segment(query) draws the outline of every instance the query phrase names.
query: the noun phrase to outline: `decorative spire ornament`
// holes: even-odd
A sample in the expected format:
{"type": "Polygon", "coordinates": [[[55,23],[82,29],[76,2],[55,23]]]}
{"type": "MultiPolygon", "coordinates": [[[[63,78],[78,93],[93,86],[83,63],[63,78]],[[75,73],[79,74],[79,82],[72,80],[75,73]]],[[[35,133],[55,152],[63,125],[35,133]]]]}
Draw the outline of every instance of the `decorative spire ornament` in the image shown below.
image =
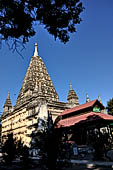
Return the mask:
{"type": "Polygon", "coordinates": [[[88,91],[86,94],[86,102],[90,102],[90,99],[88,95],[88,91]]]}
{"type": "Polygon", "coordinates": [[[72,88],[72,84],[70,82],[70,90],[74,90],[72,88]]]}
{"type": "Polygon", "coordinates": [[[100,96],[101,95],[98,95],[98,99],[101,104],[102,102],[100,96]]]}
{"type": "Polygon", "coordinates": [[[37,42],[35,42],[35,48],[34,57],[38,56],[37,46],[37,42]]]}
{"type": "Polygon", "coordinates": [[[7,99],[10,99],[10,92],[8,90],[8,95],[7,99]]]}

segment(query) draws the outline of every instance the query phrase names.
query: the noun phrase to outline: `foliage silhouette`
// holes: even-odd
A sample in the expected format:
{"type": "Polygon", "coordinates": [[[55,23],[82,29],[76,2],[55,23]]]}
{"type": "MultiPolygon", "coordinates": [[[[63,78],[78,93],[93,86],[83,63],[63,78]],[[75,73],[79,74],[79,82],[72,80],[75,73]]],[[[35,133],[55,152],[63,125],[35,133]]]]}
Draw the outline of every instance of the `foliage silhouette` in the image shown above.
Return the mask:
{"type": "Polygon", "coordinates": [[[107,107],[106,108],[108,112],[108,114],[113,115],[113,98],[111,99],[107,102],[107,107]]]}
{"type": "Polygon", "coordinates": [[[0,118],[0,145],[1,143],[1,133],[2,129],[1,120],[1,115],[0,118]]]}
{"type": "Polygon", "coordinates": [[[28,165],[30,160],[29,157],[29,148],[25,145],[22,143],[21,138],[20,140],[16,142],[16,156],[20,158],[22,159],[20,160],[22,160],[24,165],[28,165]]]}
{"type": "Polygon", "coordinates": [[[60,143],[61,136],[60,135],[56,129],[55,130],[51,115],[49,112],[48,117],[49,118],[45,119],[40,118],[39,117],[37,126],[38,131],[33,133],[32,134],[31,148],[35,148],[38,149],[38,157],[40,158],[39,161],[40,168],[43,169],[53,170],[57,169],[57,162],[60,143]]]}
{"type": "Polygon", "coordinates": [[[8,138],[4,144],[2,148],[3,156],[3,158],[6,164],[11,164],[16,155],[16,147],[15,140],[13,138],[13,134],[9,134],[8,137],[8,138]]]}
{"type": "Polygon", "coordinates": [[[11,164],[14,159],[18,157],[19,159],[20,157],[23,163],[23,165],[28,166],[30,162],[28,161],[30,160],[29,157],[29,148],[21,142],[21,138],[19,141],[17,141],[13,138],[13,134],[12,133],[8,135],[8,139],[6,141],[3,145],[2,147],[3,157],[4,160],[6,165],[9,164],[11,164]]]}
{"type": "Polygon", "coordinates": [[[29,41],[29,38],[35,35],[38,24],[44,25],[44,28],[52,35],[53,35],[55,39],[58,38],[64,43],[68,41],[70,37],[70,33],[76,32],[76,24],[80,24],[81,20],[80,15],[84,8],[81,1],[79,0],[42,0],[34,0],[36,1],[28,0],[1,0],[0,5],[0,37],[1,41],[4,40],[13,40],[13,43],[12,48],[14,48],[21,43],[24,44],[29,41]]]}

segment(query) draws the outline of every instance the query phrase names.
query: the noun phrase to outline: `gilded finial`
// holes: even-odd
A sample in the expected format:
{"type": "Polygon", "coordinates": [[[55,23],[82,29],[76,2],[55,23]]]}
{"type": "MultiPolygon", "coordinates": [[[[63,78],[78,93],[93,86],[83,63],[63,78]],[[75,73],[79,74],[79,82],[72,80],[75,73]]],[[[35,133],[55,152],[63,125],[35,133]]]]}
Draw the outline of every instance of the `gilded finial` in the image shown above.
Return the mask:
{"type": "Polygon", "coordinates": [[[70,90],[72,90],[72,84],[70,82],[70,90]]]}
{"type": "Polygon", "coordinates": [[[10,92],[8,90],[8,97],[7,97],[9,100],[10,96],[10,92]]]}
{"type": "Polygon", "coordinates": [[[37,46],[37,42],[35,42],[35,50],[34,55],[35,57],[38,56],[37,46]]]}

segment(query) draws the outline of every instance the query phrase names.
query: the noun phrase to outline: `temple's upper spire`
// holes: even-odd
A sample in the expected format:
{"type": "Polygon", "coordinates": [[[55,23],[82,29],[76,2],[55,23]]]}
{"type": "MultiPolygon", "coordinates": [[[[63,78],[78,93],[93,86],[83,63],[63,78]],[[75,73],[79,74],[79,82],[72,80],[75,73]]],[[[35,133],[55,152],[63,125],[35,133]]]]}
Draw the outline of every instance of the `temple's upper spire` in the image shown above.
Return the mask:
{"type": "Polygon", "coordinates": [[[79,106],[78,97],[75,92],[72,88],[72,84],[70,82],[70,89],[68,93],[67,100],[69,104],[72,104],[77,106],[78,104],[79,106]]]}
{"type": "Polygon", "coordinates": [[[72,84],[70,82],[70,90],[74,90],[72,88],[72,84]]]}
{"type": "Polygon", "coordinates": [[[34,55],[35,57],[38,56],[37,46],[37,42],[35,42],[35,48],[34,55]]]}
{"type": "Polygon", "coordinates": [[[102,103],[100,95],[98,95],[98,99],[100,103],[102,103]]]}
{"type": "Polygon", "coordinates": [[[17,99],[16,105],[21,103],[21,104],[25,101],[29,100],[29,97],[32,97],[34,93],[34,96],[40,96],[40,92],[41,90],[41,94],[47,99],[45,100],[54,101],[59,101],[57,93],[52,82],[45,66],[44,63],[41,58],[38,54],[37,49],[37,43],[35,43],[35,50],[34,55],[31,59],[30,63],[25,76],[21,89],[17,99]]]}
{"type": "Polygon", "coordinates": [[[88,95],[88,91],[86,94],[86,102],[90,102],[90,99],[88,95]]]}
{"type": "Polygon", "coordinates": [[[7,99],[10,99],[10,94],[8,90],[8,95],[7,99]]]}

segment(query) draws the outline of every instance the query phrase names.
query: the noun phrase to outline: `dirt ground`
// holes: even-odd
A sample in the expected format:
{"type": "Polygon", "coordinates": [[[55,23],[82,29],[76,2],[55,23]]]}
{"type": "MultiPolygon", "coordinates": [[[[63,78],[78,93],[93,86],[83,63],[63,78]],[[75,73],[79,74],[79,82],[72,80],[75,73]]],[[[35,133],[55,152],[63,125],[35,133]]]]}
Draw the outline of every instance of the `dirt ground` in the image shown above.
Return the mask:
{"type": "MultiPolygon", "coordinates": [[[[88,169],[92,170],[90,169],[95,170],[110,170],[113,168],[111,167],[101,167],[99,166],[93,167],[89,165],[70,165],[72,166],[68,166],[62,169],[65,170],[90,170],[88,169]]],[[[39,167],[35,165],[35,166],[30,165],[29,167],[20,165],[11,165],[7,166],[3,165],[0,165],[0,170],[44,170],[39,167]]],[[[60,168],[59,170],[61,170],[60,168]]]]}

